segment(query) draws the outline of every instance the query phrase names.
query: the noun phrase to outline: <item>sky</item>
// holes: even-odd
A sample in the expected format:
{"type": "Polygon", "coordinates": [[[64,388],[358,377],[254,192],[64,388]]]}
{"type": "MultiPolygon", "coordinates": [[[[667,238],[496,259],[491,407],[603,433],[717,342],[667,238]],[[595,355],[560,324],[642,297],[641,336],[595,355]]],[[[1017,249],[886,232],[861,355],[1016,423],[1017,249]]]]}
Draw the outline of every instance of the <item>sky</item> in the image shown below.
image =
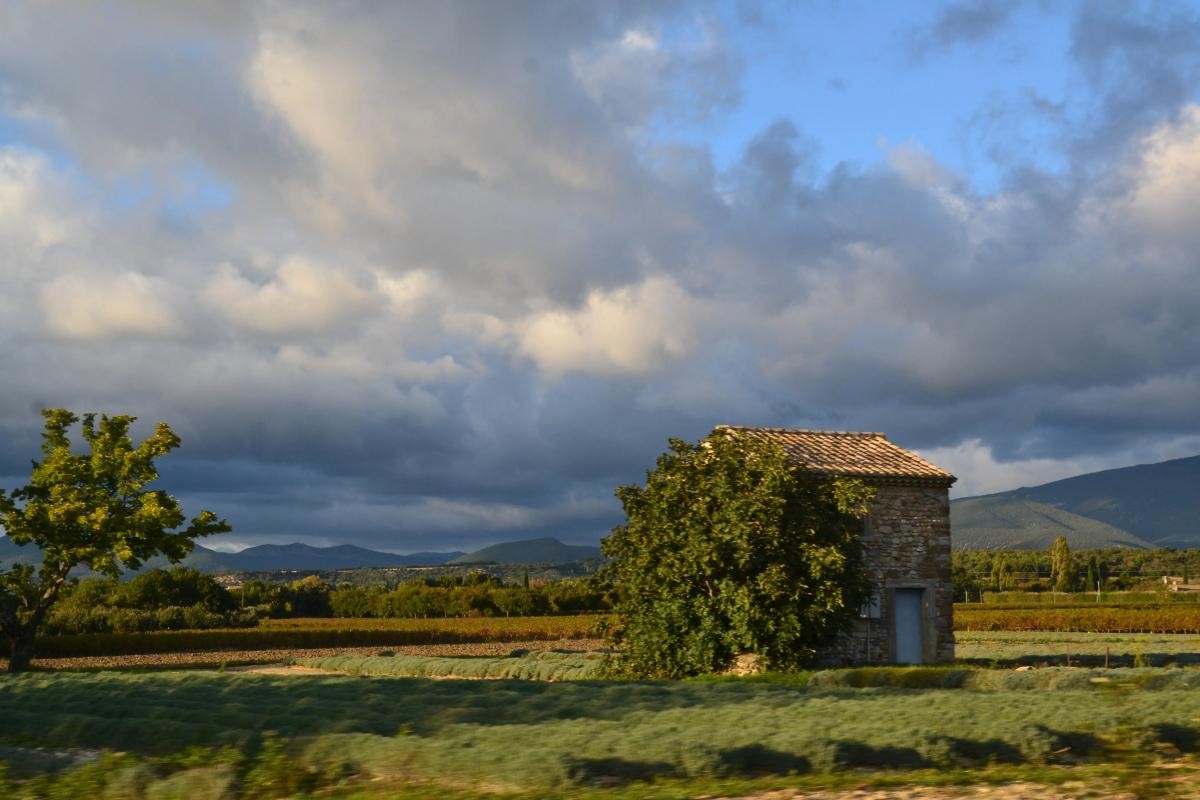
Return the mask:
{"type": "Polygon", "coordinates": [[[137,434],[166,419],[184,443],[161,462],[162,484],[192,512],[212,508],[235,529],[204,544],[229,550],[260,543],[354,544],[397,552],[463,549],[541,535],[594,544],[623,518],[613,488],[641,481],[671,437],[697,441],[719,423],[882,432],[958,475],[955,497],[998,491],[1101,469],[1200,454],[1200,5],[1183,3],[980,0],[973,2],[484,2],[9,2],[0,5],[0,487],[21,485],[37,452],[41,407],[138,415],[137,434]]]}

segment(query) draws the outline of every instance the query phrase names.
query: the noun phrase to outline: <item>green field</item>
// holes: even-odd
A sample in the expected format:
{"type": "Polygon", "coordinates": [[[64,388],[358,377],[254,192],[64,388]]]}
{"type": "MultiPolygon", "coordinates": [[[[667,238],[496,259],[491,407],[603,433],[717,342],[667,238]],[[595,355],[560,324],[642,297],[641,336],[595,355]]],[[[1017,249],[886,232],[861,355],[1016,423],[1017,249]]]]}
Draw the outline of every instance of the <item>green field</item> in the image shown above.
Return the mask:
{"type": "MultiPolygon", "coordinates": [[[[759,792],[775,787],[1022,779],[1146,784],[1166,759],[1180,776],[1200,774],[1200,670],[1179,665],[1200,664],[1200,635],[959,630],[956,665],[918,668],[879,667],[675,682],[601,681],[600,654],[547,652],[471,658],[363,653],[293,658],[293,663],[346,674],[272,675],[206,670],[163,672],[40,672],[0,678],[0,796],[17,798],[104,797],[110,799],[206,798],[461,796],[496,795],[637,797],[759,792]],[[1122,669],[1095,669],[1106,660],[1122,669]]],[[[415,620],[281,620],[256,629],[46,638],[83,649],[235,647],[373,645],[547,640],[593,634],[597,616],[415,620]]],[[[999,606],[1001,613],[1029,611],[999,606]]]]}
{"type": "Polygon", "coordinates": [[[630,781],[696,781],[832,773],[861,769],[975,768],[995,763],[1034,766],[1059,762],[1127,760],[1133,755],[1190,753],[1200,741],[1200,673],[1189,670],[1112,671],[1108,676],[1076,670],[1006,673],[1025,683],[988,689],[846,688],[835,684],[944,682],[951,669],[818,673],[804,686],[745,680],[706,682],[544,682],[259,675],[211,672],[169,673],[38,673],[0,678],[4,752],[12,779],[46,771],[57,752],[62,761],[93,750],[125,753],[57,780],[91,780],[91,794],[113,798],[140,797],[129,786],[189,783],[191,797],[220,796],[222,788],[257,797],[280,797],[325,787],[335,792],[367,782],[384,786],[488,787],[506,792],[551,793],[630,781]],[[835,685],[818,686],[822,673],[835,685]]]}
{"type": "Polygon", "coordinates": [[[1030,631],[988,631],[966,632],[960,631],[956,634],[956,657],[960,660],[987,665],[994,663],[1009,666],[1021,664],[1065,664],[1068,658],[1078,666],[1102,666],[1106,657],[1112,666],[1133,666],[1135,662],[1148,666],[1181,665],[1200,665],[1200,635],[1184,634],[1132,634],[1030,631]]]}
{"type": "Polygon", "coordinates": [[[602,676],[603,654],[594,652],[546,652],[542,651],[490,657],[439,657],[408,655],[365,656],[353,655],[290,659],[292,664],[353,675],[393,677],[447,677],[469,679],[509,679],[555,681],[596,679],[602,676]]]}

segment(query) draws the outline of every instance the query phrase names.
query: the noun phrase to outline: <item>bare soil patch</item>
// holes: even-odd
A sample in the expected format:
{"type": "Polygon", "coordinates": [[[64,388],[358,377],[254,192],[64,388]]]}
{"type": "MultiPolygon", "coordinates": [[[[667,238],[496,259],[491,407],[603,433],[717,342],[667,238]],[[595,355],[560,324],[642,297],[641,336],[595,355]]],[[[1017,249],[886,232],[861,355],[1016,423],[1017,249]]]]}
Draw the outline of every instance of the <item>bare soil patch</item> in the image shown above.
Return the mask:
{"type": "Polygon", "coordinates": [[[229,668],[228,672],[250,673],[276,675],[295,675],[299,676],[310,675],[346,674],[335,670],[328,670],[300,665],[282,664],[255,664],[253,665],[241,665],[229,668]]]}

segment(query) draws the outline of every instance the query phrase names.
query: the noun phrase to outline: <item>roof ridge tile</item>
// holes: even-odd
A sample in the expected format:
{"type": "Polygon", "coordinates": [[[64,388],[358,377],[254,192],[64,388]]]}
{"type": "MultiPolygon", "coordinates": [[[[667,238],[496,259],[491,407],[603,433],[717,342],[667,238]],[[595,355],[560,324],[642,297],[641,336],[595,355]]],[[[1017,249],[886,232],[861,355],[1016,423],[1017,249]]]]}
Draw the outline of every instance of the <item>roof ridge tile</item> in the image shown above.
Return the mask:
{"type": "Polygon", "coordinates": [[[793,463],[801,464],[815,471],[882,481],[931,484],[947,487],[956,480],[955,476],[918,455],[893,443],[882,433],[729,425],[718,425],[715,430],[731,430],[777,441],[793,463]]]}
{"type": "Polygon", "coordinates": [[[886,433],[880,432],[834,430],[779,427],[737,425],[722,424],[715,427],[719,429],[727,429],[770,432],[775,433],[812,434],[847,437],[866,438],[878,438],[887,439],[886,433]]]}

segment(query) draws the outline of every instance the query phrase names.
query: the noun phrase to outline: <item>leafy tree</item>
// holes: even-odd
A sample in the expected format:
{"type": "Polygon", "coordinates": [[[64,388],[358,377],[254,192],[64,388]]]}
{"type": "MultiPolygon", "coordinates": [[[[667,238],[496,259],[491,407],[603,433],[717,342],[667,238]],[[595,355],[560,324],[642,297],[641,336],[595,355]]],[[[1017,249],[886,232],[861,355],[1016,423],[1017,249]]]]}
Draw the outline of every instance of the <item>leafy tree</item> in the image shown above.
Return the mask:
{"type": "Polygon", "coordinates": [[[330,587],[317,575],[310,575],[287,584],[279,589],[285,615],[295,617],[331,617],[333,613],[330,603],[329,591],[330,587]]]}
{"type": "Polygon", "coordinates": [[[256,622],[258,614],[254,611],[238,613],[236,600],[214,577],[194,569],[177,566],[169,570],[161,569],[147,570],[126,583],[110,578],[90,578],[66,584],[43,620],[41,633],[93,633],[132,630],[176,629],[191,625],[195,627],[242,626],[256,622]]]}
{"type": "Polygon", "coordinates": [[[741,651],[759,654],[775,669],[794,669],[854,620],[868,589],[862,570],[858,533],[874,493],[858,481],[822,476],[792,465],[778,444],[729,431],[718,431],[695,445],[674,438],[643,486],[625,486],[616,490],[628,517],[601,546],[609,561],[602,574],[616,589],[615,609],[620,620],[613,639],[619,650],[611,667],[619,673],[647,677],[675,677],[719,670],[741,651]]]}
{"type": "Polygon", "coordinates": [[[990,578],[993,591],[1001,591],[1006,588],[1007,578],[1011,571],[1011,566],[1008,562],[1008,557],[1006,551],[1000,550],[995,553],[993,557],[990,578]]]}
{"type": "Polygon", "coordinates": [[[1069,546],[1065,537],[1060,536],[1055,539],[1050,551],[1051,569],[1051,581],[1056,591],[1070,592],[1073,588],[1074,582],[1074,570],[1069,546]]]}
{"type": "Polygon", "coordinates": [[[961,597],[964,602],[969,602],[974,598],[978,599],[983,586],[975,575],[971,572],[967,564],[962,559],[954,559],[952,563],[952,589],[955,599],[961,597]]]}
{"type": "Polygon", "coordinates": [[[371,592],[361,587],[341,586],[329,592],[329,605],[333,616],[341,618],[359,618],[372,616],[371,597],[371,592]]]}
{"type": "Polygon", "coordinates": [[[1084,588],[1088,591],[1097,591],[1100,587],[1102,580],[1102,574],[1098,556],[1094,553],[1090,553],[1087,564],[1087,586],[1084,588]]]}
{"type": "Polygon", "coordinates": [[[166,423],[160,423],[152,436],[135,447],[128,435],[133,416],[82,416],[82,434],[91,452],[84,455],[73,454],[67,430],[81,419],[65,409],[44,409],[43,460],[33,462],[30,483],[7,494],[0,490],[0,525],[16,545],[33,544],[42,551],[42,566],[14,565],[0,575],[0,630],[10,643],[9,672],[23,671],[32,659],[35,635],[49,608],[53,605],[73,568],[81,564],[102,575],[116,577],[124,567],[134,569],[159,552],[175,563],[190,552],[196,538],[230,530],[229,526],[209,511],[203,511],[180,530],[186,519],[176,499],[165,492],[145,488],[159,477],[154,461],[179,446],[181,441],[166,423]]]}
{"type": "Polygon", "coordinates": [[[496,589],[492,595],[492,601],[496,609],[505,616],[525,616],[534,614],[538,609],[538,598],[530,589],[522,587],[496,589]]]}
{"type": "Polygon", "coordinates": [[[212,576],[193,568],[177,566],[169,570],[161,569],[150,570],[114,587],[111,603],[115,605],[143,610],[159,609],[170,606],[185,606],[200,605],[216,614],[233,610],[236,606],[235,597],[212,576]]]}

